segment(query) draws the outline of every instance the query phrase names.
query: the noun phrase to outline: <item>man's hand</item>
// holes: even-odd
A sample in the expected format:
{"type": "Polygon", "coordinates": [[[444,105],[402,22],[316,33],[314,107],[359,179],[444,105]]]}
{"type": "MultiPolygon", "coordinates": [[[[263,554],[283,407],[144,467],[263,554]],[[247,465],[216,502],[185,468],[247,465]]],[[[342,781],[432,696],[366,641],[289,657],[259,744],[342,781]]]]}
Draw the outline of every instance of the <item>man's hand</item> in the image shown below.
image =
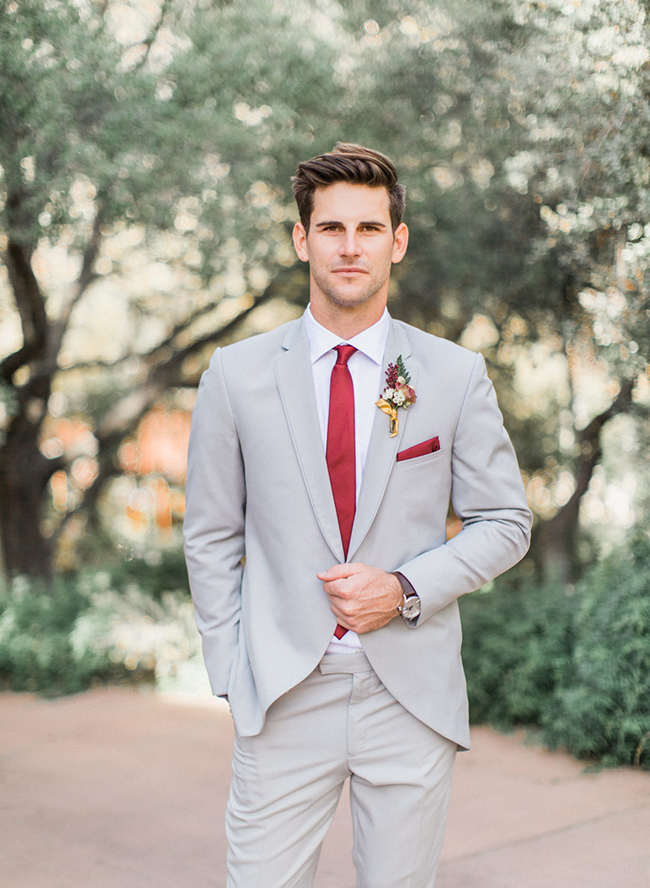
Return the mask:
{"type": "Polygon", "coordinates": [[[362,563],[338,564],[323,572],[317,574],[329,599],[331,609],[340,625],[359,634],[369,632],[381,628],[398,615],[397,607],[403,603],[403,594],[401,585],[397,577],[379,568],[366,565],[362,563]]]}

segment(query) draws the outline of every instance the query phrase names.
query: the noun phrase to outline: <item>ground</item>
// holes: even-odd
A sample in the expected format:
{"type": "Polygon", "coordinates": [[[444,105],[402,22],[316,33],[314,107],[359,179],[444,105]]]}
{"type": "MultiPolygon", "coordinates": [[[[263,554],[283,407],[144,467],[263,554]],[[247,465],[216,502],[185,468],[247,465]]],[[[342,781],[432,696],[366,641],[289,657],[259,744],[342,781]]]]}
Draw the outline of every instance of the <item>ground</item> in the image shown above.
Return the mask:
{"type": "MultiPolygon", "coordinates": [[[[130,689],[111,688],[49,701],[26,695],[0,693],[0,867],[3,888],[182,888],[223,888],[225,881],[223,813],[228,790],[232,731],[228,707],[216,700],[207,704],[130,689]]],[[[625,768],[588,774],[573,758],[525,744],[522,736],[502,736],[485,727],[473,730],[473,751],[458,755],[446,841],[436,888],[650,888],[650,774],[625,768]]],[[[316,888],[353,888],[355,880],[350,854],[350,823],[345,795],[324,846],[316,888]]]]}

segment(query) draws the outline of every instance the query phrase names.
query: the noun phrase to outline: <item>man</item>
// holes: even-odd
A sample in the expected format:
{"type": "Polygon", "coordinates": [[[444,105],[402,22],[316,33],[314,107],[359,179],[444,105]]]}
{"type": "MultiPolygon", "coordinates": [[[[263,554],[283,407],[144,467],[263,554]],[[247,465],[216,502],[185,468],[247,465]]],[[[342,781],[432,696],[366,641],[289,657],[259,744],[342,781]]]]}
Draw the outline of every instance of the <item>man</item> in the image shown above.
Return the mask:
{"type": "Polygon", "coordinates": [[[295,251],[310,268],[310,305],[302,318],[268,333],[217,350],[200,386],[193,419],[187,484],[186,555],[206,664],[214,694],[228,697],[236,728],[232,784],[225,822],[229,841],[228,887],[301,888],[312,885],[320,848],[346,777],[350,782],[358,886],[365,888],[430,888],[434,885],[456,749],[469,747],[466,693],[460,655],[461,634],[457,601],[518,561],[528,548],[530,517],[515,457],[481,356],[389,318],[386,305],[391,267],[405,255],[409,232],[401,220],[405,194],[392,163],[377,151],[341,143],[332,152],[300,164],[293,183],[301,220],[294,228],[295,251]],[[445,525],[450,498],[463,530],[447,543],[445,525]]]}

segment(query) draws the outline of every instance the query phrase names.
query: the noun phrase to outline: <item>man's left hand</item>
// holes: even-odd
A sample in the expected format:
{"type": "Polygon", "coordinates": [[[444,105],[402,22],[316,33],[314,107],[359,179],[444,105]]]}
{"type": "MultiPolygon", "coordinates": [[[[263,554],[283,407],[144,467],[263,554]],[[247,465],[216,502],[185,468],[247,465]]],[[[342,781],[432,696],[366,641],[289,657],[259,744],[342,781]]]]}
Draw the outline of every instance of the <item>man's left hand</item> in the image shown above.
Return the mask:
{"type": "Polygon", "coordinates": [[[326,571],[317,574],[329,599],[331,609],[340,625],[359,634],[363,634],[381,628],[398,615],[397,607],[403,603],[402,587],[397,577],[379,568],[359,563],[347,563],[333,566],[326,571]]]}

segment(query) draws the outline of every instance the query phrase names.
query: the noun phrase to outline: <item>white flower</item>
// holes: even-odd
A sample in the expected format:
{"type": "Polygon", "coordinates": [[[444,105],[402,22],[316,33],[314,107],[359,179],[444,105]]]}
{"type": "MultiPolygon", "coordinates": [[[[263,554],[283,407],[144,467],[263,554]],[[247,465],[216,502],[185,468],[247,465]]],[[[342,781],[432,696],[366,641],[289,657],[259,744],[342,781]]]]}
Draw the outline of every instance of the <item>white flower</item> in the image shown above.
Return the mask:
{"type": "Polygon", "coordinates": [[[401,376],[399,377],[398,377],[397,381],[399,385],[405,385],[406,383],[405,378],[401,376]]]}
{"type": "Polygon", "coordinates": [[[393,397],[395,393],[395,390],[391,388],[387,388],[384,390],[384,394],[383,396],[385,400],[390,401],[393,397]]]}
{"type": "Polygon", "coordinates": [[[393,403],[398,406],[402,405],[406,399],[405,394],[401,391],[396,391],[393,396],[393,403]]]}

